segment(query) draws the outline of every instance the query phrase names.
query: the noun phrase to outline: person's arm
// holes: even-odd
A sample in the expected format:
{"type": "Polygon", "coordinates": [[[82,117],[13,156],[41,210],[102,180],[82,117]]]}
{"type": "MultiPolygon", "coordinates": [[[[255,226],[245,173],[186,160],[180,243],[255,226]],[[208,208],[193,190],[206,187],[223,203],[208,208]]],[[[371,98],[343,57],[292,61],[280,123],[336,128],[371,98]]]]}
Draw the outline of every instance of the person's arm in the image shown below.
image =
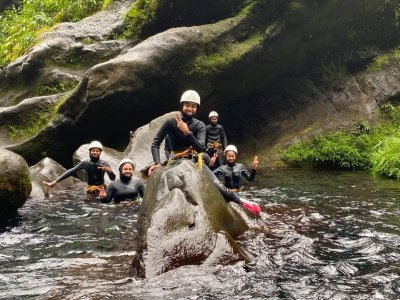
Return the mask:
{"type": "Polygon", "coordinates": [[[221,166],[219,167],[213,171],[213,172],[220,182],[225,186],[226,186],[225,175],[223,170],[223,166],[221,166]]]}
{"type": "Polygon", "coordinates": [[[250,182],[254,181],[256,174],[256,170],[254,169],[251,170],[251,173],[247,170],[245,166],[241,165],[241,169],[240,173],[250,182]]]}
{"type": "Polygon", "coordinates": [[[116,177],[115,172],[114,174],[109,163],[104,161],[101,161],[101,165],[97,168],[99,169],[107,173],[107,174],[111,181],[114,181],[116,177]]]}
{"type": "Polygon", "coordinates": [[[138,190],[139,190],[139,194],[142,198],[144,197],[145,189],[144,185],[141,181],[139,184],[140,184],[138,190]]]}
{"type": "Polygon", "coordinates": [[[57,185],[55,184],[69,177],[81,169],[83,169],[86,163],[86,161],[83,161],[74,167],[66,171],[56,179],[54,181],[50,182],[43,181],[43,183],[50,187],[57,185]]]}
{"type": "MultiPolygon", "coordinates": [[[[160,146],[162,142],[166,137],[168,133],[169,124],[172,120],[166,120],[159,130],[153,140],[151,147],[151,151],[154,163],[148,170],[147,173],[148,176],[151,176],[154,171],[159,167],[161,166],[160,153],[160,146]]],[[[171,149],[171,145],[169,145],[170,151],[171,149]]]]}
{"type": "MultiPolygon", "coordinates": [[[[151,147],[151,151],[154,163],[156,164],[160,164],[161,163],[160,156],[160,145],[167,135],[167,133],[169,125],[170,120],[167,120],[161,127],[154,138],[151,147]]],[[[171,147],[171,145],[168,146],[171,147]]]]}
{"type": "Polygon", "coordinates": [[[106,196],[103,200],[102,198],[101,201],[103,203],[110,203],[114,197],[115,191],[114,184],[112,183],[109,184],[111,185],[108,185],[106,192],[106,196]]]}
{"type": "Polygon", "coordinates": [[[190,133],[189,135],[188,135],[191,141],[191,144],[196,151],[200,153],[201,152],[203,152],[205,147],[206,133],[206,129],[205,124],[199,121],[198,128],[196,136],[191,132],[190,133]]]}

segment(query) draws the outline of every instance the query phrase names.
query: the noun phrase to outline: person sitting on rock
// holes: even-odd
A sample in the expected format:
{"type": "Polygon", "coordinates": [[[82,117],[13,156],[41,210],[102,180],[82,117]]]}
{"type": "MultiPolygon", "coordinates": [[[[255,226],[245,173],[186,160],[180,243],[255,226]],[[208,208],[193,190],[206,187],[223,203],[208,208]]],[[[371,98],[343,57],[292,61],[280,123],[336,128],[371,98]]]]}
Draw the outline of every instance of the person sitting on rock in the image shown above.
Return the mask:
{"type": "Polygon", "coordinates": [[[211,158],[210,169],[214,170],[223,164],[222,149],[225,149],[227,145],[227,140],[224,128],[222,125],[218,124],[218,113],[215,111],[211,111],[209,115],[210,124],[206,126],[206,149],[205,151],[209,156],[211,158]]]}
{"type": "Polygon", "coordinates": [[[194,118],[200,104],[200,96],[195,90],[188,90],[183,93],[180,100],[181,106],[180,113],[172,119],[166,120],[154,138],[151,148],[154,164],[149,168],[148,173],[149,177],[158,168],[161,166],[160,155],[160,146],[163,140],[168,136],[168,143],[171,153],[168,164],[175,163],[182,159],[189,159],[197,162],[199,168],[204,170],[209,178],[212,180],[227,202],[232,201],[238,203],[248,210],[256,214],[260,214],[260,208],[258,204],[241,199],[234,193],[230,191],[222,184],[211,170],[205,165],[203,165],[202,152],[205,146],[206,131],[205,124],[201,121],[194,118]]]}
{"type": "Polygon", "coordinates": [[[138,179],[133,179],[134,164],[132,160],[128,158],[122,159],[119,164],[119,168],[120,178],[112,182],[107,186],[106,197],[101,201],[104,203],[110,203],[113,199],[116,204],[122,201],[131,201],[136,200],[138,196],[143,197],[145,190],[144,184],[138,179]]]}
{"type": "Polygon", "coordinates": [[[108,176],[112,182],[116,177],[111,168],[109,163],[105,161],[100,159],[101,152],[103,151],[103,147],[101,143],[97,141],[92,141],[89,145],[89,159],[83,161],[78,164],[74,167],[70,169],[65,172],[55,180],[51,182],[42,181],[43,183],[50,187],[54,186],[60,181],[67,178],[72,175],[81,170],[85,170],[87,177],[87,186],[85,189],[85,191],[89,200],[95,198],[105,198],[106,194],[105,190],[106,186],[104,182],[104,176],[106,172],[108,176]]]}
{"type": "Polygon", "coordinates": [[[241,186],[241,180],[243,176],[250,182],[254,181],[256,173],[257,168],[259,163],[258,156],[254,157],[252,168],[250,173],[244,165],[236,162],[238,152],[237,147],[233,145],[230,145],[225,148],[224,153],[226,160],[226,164],[214,170],[214,173],[221,182],[223,182],[226,187],[233,192],[238,192],[241,186]]]}

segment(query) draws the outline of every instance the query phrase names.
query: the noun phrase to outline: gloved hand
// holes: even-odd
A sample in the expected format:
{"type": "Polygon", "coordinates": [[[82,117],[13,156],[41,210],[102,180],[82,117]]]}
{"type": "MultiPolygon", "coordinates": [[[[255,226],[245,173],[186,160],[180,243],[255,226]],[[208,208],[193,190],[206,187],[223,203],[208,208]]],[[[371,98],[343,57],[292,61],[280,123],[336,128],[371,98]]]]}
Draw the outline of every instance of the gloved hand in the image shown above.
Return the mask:
{"type": "Polygon", "coordinates": [[[249,201],[243,201],[242,206],[247,210],[257,215],[259,215],[261,211],[261,209],[259,205],[257,203],[249,201]]]}

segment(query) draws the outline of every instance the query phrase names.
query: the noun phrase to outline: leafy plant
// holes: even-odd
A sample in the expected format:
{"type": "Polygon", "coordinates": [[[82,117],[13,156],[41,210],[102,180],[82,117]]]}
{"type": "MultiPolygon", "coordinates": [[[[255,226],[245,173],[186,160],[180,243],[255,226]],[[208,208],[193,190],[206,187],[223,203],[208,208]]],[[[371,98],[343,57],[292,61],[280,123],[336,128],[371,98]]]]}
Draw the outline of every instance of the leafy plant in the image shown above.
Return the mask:
{"type": "Polygon", "coordinates": [[[370,170],[375,174],[379,174],[400,179],[400,161],[399,157],[400,141],[400,107],[394,106],[390,103],[382,106],[382,110],[390,121],[383,121],[378,125],[373,127],[365,122],[356,122],[353,130],[346,131],[340,130],[323,135],[319,135],[294,144],[282,151],[282,159],[290,165],[299,166],[309,165],[319,167],[323,167],[335,169],[363,169],[370,170]]]}
{"type": "Polygon", "coordinates": [[[27,52],[34,44],[37,38],[42,32],[46,31],[54,25],[61,22],[72,21],[77,21],[109,5],[113,1],[107,0],[23,0],[20,8],[12,8],[5,11],[0,15],[0,67],[5,65],[27,52]]]}

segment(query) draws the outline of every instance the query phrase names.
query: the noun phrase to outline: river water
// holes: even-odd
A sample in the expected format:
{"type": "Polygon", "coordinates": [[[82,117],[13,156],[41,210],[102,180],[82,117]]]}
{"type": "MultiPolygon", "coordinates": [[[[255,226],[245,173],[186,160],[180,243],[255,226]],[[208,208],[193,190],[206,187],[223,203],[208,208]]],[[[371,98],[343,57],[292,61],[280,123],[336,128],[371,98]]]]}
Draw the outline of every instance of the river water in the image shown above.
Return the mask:
{"type": "Polygon", "coordinates": [[[234,265],[209,267],[195,266],[182,267],[150,280],[143,280],[130,277],[129,266],[134,254],[139,205],[105,205],[85,202],[82,193],[83,186],[79,184],[70,191],[61,191],[48,199],[30,199],[16,216],[0,223],[0,299],[353,299],[400,299],[400,181],[375,178],[364,172],[324,172],[293,170],[268,170],[258,172],[255,183],[250,185],[241,193],[243,197],[259,202],[263,211],[258,223],[268,225],[269,232],[252,230],[241,238],[240,243],[253,258],[254,263],[248,266],[241,262],[234,265]]]}

